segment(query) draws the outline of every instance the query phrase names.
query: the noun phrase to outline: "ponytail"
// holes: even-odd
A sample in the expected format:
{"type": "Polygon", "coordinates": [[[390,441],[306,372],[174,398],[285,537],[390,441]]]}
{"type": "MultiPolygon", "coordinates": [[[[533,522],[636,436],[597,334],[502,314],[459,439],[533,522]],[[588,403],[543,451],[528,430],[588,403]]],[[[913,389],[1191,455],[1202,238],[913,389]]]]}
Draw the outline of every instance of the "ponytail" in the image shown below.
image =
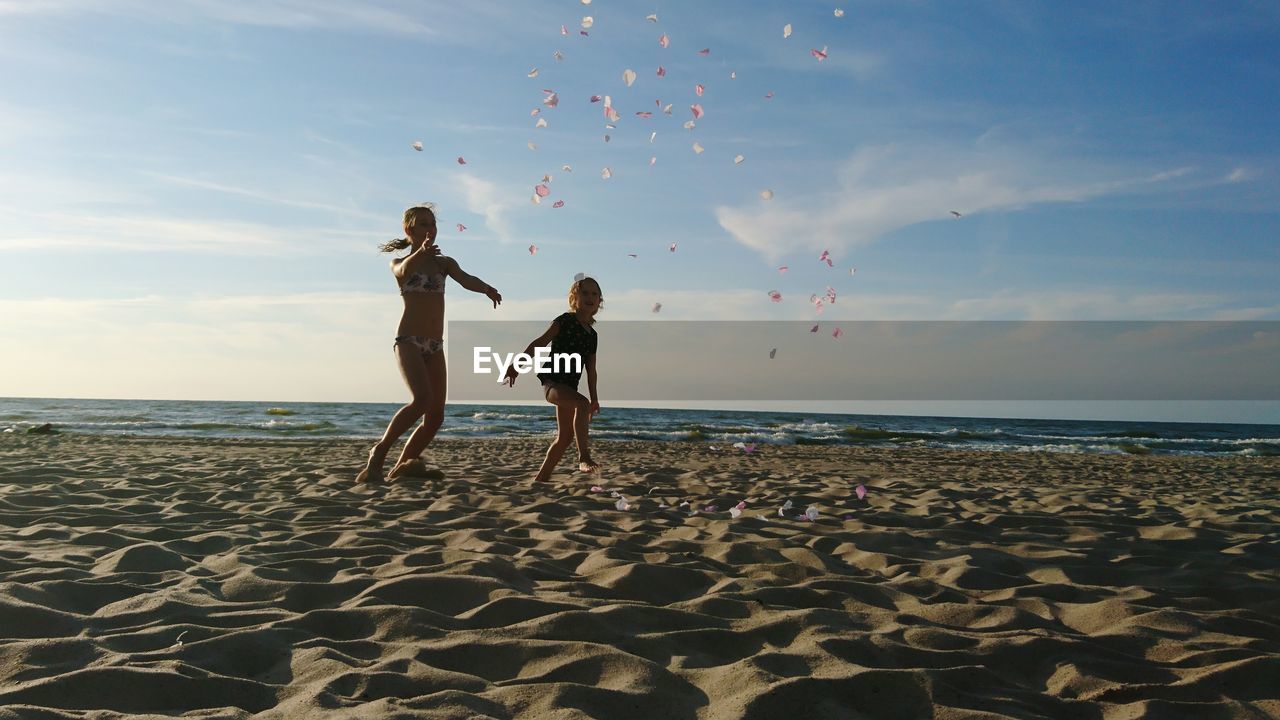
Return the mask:
{"type": "Polygon", "coordinates": [[[410,247],[411,244],[408,238],[397,238],[378,245],[380,252],[392,252],[410,247]]]}

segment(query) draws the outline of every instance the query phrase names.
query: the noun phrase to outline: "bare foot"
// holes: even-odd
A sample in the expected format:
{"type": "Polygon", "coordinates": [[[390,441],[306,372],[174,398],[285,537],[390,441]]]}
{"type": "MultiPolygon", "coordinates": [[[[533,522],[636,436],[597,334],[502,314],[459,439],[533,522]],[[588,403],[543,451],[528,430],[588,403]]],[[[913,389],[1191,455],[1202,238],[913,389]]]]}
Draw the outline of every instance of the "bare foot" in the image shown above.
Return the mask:
{"type": "Polygon", "coordinates": [[[593,461],[590,457],[582,458],[579,464],[579,472],[592,473],[598,472],[601,468],[600,464],[593,461]]]}
{"type": "Polygon", "coordinates": [[[410,478],[431,479],[441,479],[445,477],[443,471],[435,468],[428,468],[421,457],[399,463],[388,475],[388,479],[410,478]]]}
{"type": "Polygon", "coordinates": [[[357,476],[355,481],[358,483],[379,483],[383,481],[382,466],[385,458],[378,456],[376,446],[369,451],[368,461],[366,465],[357,476]]]}

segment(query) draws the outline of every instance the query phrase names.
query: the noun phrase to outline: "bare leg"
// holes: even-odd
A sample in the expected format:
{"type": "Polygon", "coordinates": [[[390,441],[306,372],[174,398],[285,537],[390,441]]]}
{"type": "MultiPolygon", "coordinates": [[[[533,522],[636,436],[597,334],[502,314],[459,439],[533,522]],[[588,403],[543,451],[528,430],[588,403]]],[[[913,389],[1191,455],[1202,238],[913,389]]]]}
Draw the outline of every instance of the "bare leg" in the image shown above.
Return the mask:
{"type": "Polygon", "coordinates": [[[433,439],[443,423],[447,384],[447,369],[443,352],[436,352],[426,357],[427,378],[430,389],[422,424],[410,435],[390,475],[394,477],[398,475],[397,470],[418,459],[421,454],[433,439]]]}
{"type": "Polygon", "coordinates": [[[380,482],[383,478],[382,471],[386,456],[394,444],[403,433],[424,414],[429,406],[430,390],[427,367],[420,351],[416,347],[397,344],[394,350],[402,376],[411,393],[412,398],[410,402],[400,408],[393,417],[382,437],[370,451],[366,465],[356,478],[356,482],[380,482]]]}
{"type": "Polygon", "coordinates": [[[547,451],[545,458],[535,478],[535,482],[544,482],[549,480],[555,468],[574,439],[574,416],[579,404],[587,401],[581,395],[566,388],[553,388],[547,391],[547,400],[556,406],[557,436],[547,451]]]}
{"type": "Polygon", "coordinates": [[[599,464],[592,460],[589,449],[589,427],[591,419],[589,402],[583,406],[576,408],[574,412],[574,431],[579,457],[579,471],[584,472],[594,472],[600,468],[599,464]]]}

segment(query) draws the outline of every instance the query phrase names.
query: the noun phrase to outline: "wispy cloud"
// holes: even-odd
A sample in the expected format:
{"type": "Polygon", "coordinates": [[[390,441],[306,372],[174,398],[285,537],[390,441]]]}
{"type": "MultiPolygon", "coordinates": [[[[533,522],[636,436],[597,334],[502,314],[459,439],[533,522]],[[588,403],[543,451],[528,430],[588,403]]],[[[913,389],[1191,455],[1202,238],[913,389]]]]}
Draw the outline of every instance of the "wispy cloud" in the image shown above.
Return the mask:
{"type": "Polygon", "coordinates": [[[364,238],[364,234],[316,228],[289,228],[246,222],[181,219],[147,215],[115,216],[93,215],[80,217],[47,217],[46,231],[0,230],[0,252],[52,248],[77,248],[235,255],[278,255],[321,248],[348,247],[355,236],[364,238]]]}
{"type": "Polygon", "coordinates": [[[142,170],[143,175],[176,185],[201,189],[249,198],[271,204],[327,212],[378,221],[386,220],[383,216],[371,213],[355,208],[326,203],[280,197],[254,188],[247,188],[204,180],[142,170]]]}
{"type": "Polygon", "coordinates": [[[461,188],[463,201],[468,211],[481,215],[485,218],[485,226],[493,232],[504,242],[510,242],[512,238],[506,215],[516,204],[508,198],[514,197],[512,191],[502,190],[494,183],[469,173],[459,173],[458,178],[461,188]]]}
{"type": "Polygon", "coordinates": [[[842,167],[833,189],[792,198],[781,188],[771,202],[761,201],[746,207],[721,206],[714,210],[719,224],[739,242],[773,259],[795,250],[842,249],[863,246],[892,231],[921,222],[948,219],[952,210],[965,215],[987,211],[1007,211],[1038,204],[1079,202],[1114,193],[1129,192],[1185,176],[1192,171],[1187,167],[1138,177],[1124,177],[1110,171],[1075,167],[1036,158],[1016,151],[951,147],[908,146],[891,144],[862,148],[842,167]]]}

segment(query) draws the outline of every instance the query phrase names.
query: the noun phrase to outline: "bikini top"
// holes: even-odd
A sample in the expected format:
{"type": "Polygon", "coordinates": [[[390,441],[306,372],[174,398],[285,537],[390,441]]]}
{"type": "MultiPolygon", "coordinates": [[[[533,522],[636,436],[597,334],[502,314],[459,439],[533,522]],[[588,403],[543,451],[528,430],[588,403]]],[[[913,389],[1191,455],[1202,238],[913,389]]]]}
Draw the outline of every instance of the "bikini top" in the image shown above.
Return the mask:
{"type": "Polygon", "coordinates": [[[444,272],[433,274],[419,272],[407,276],[401,286],[400,295],[411,293],[444,293],[446,276],[444,272]]]}

